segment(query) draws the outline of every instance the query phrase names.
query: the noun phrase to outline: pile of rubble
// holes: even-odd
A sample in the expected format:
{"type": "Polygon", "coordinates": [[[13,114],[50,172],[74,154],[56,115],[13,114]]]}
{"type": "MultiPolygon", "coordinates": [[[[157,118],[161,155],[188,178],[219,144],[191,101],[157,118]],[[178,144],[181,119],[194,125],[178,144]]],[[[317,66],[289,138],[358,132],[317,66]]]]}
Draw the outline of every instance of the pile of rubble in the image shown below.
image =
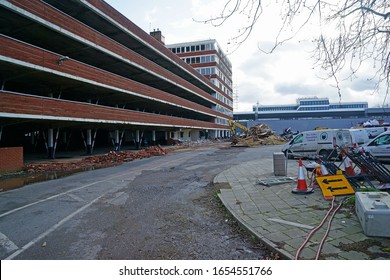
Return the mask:
{"type": "Polygon", "coordinates": [[[251,127],[245,136],[243,137],[234,136],[233,139],[232,144],[236,146],[247,146],[268,145],[275,145],[282,144],[286,143],[286,140],[280,136],[274,133],[267,124],[258,124],[251,127]]]}
{"type": "Polygon", "coordinates": [[[24,170],[28,173],[50,172],[55,171],[64,171],[87,170],[118,165],[125,162],[129,162],[138,159],[148,158],[156,156],[163,156],[173,151],[181,149],[195,149],[206,145],[210,145],[214,143],[219,143],[219,141],[206,139],[207,140],[189,141],[179,141],[170,143],[173,146],[162,148],[160,145],[147,147],[147,148],[135,151],[133,150],[126,150],[117,152],[115,151],[111,151],[105,154],[89,156],[76,160],[50,160],[42,162],[29,163],[24,166],[24,170]]]}
{"type": "Polygon", "coordinates": [[[55,162],[31,163],[25,165],[25,170],[29,173],[34,173],[52,171],[65,171],[81,169],[85,170],[117,165],[125,162],[134,161],[132,160],[147,158],[155,156],[162,156],[167,154],[171,149],[164,149],[159,145],[155,146],[152,146],[142,150],[136,151],[122,151],[118,152],[112,151],[102,155],[90,156],[80,159],[82,160],[73,161],[55,162]]]}

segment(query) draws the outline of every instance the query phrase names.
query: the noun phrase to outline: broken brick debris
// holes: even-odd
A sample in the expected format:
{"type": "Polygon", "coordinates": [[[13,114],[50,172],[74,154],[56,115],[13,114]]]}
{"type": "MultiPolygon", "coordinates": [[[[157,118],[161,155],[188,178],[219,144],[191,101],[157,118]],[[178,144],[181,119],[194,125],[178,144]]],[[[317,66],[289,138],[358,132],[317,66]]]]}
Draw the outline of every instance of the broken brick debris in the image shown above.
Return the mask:
{"type": "Polygon", "coordinates": [[[24,169],[29,173],[33,173],[49,171],[60,171],[82,169],[96,168],[114,165],[139,159],[166,155],[171,149],[164,149],[158,145],[157,146],[153,146],[137,151],[111,151],[103,155],[99,155],[89,156],[76,161],[56,162],[50,162],[34,163],[26,164],[24,169]]]}
{"type": "Polygon", "coordinates": [[[241,137],[237,136],[238,135],[233,136],[232,143],[234,145],[246,146],[269,145],[275,145],[287,143],[285,139],[273,132],[267,124],[257,124],[257,125],[250,127],[248,132],[245,136],[241,137]]]}
{"type": "Polygon", "coordinates": [[[58,160],[50,160],[42,162],[37,162],[26,164],[24,166],[24,170],[28,173],[33,173],[59,171],[85,170],[118,165],[125,162],[129,162],[138,159],[148,158],[156,156],[163,156],[171,152],[176,150],[189,148],[194,149],[198,147],[215,143],[221,143],[222,140],[209,140],[187,141],[177,140],[179,141],[172,142],[169,147],[161,147],[160,145],[152,146],[136,151],[132,150],[112,151],[102,155],[98,155],[88,156],[81,159],[64,161],[58,160]]]}

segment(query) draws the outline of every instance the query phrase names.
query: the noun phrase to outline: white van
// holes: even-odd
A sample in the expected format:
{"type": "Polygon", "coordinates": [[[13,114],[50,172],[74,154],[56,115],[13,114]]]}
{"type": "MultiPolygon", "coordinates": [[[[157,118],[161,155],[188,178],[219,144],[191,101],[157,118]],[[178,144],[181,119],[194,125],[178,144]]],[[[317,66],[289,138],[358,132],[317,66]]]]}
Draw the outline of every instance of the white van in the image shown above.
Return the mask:
{"type": "Polygon", "coordinates": [[[351,129],[349,130],[351,134],[352,139],[352,143],[358,145],[356,146],[360,146],[370,141],[369,132],[369,131],[363,128],[359,129],[351,129]]]}
{"type": "Polygon", "coordinates": [[[302,132],[297,135],[288,143],[283,146],[282,151],[286,156],[287,158],[302,157],[310,158],[314,158],[319,155],[323,158],[331,158],[337,156],[337,151],[334,146],[336,145],[343,147],[353,147],[352,138],[349,129],[326,129],[322,130],[318,130],[306,131],[302,132]]]}
{"type": "Polygon", "coordinates": [[[368,135],[369,139],[372,139],[384,132],[388,130],[389,127],[367,127],[363,128],[365,129],[368,135]]]}

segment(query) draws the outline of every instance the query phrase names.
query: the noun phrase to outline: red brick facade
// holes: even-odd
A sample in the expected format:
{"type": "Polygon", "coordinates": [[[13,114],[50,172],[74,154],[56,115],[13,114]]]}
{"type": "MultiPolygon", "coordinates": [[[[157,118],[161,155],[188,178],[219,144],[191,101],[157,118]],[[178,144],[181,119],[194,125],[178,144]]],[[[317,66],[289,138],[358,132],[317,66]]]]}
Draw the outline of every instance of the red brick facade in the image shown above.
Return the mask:
{"type": "Polygon", "coordinates": [[[125,144],[139,146],[142,138],[165,144],[169,133],[182,138],[177,132],[183,129],[189,131],[188,138],[195,139],[228,137],[229,132],[228,119],[232,118],[231,105],[218,95],[219,87],[203,76],[160,43],[102,0],[78,1],[32,0],[0,0],[0,16],[7,25],[0,25],[0,74],[1,79],[0,99],[1,147],[24,146],[24,154],[42,152],[44,143],[51,158],[51,150],[80,149],[83,143],[87,151],[92,145],[92,130],[100,130],[93,142],[98,147],[112,145],[117,149],[122,143],[118,136],[120,131],[125,144]],[[48,135],[41,141],[36,141],[37,135],[48,135]],[[77,137],[82,134],[87,133],[87,140],[77,137]],[[64,145],[54,145],[59,138],[64,145]]]}
{"type": "MultiPolygon", "coordinates": [[[[213,102],[223,105],[223,103],[184,80],[180,78],[154,63],[144,58],[133,51],[102,35],[63,14],[42,2],[33,2],[25,0],[20,0],[16,1],[9,1],[16,5],[19,5],[28,11],[40,16],[45,19],[58,26],[73,33],[74,34],[84,38],[95,44],[113,52],[114,52],[122,57],[145,67],[166,78],[176,82],[191,90],[197,94],[206,98],[213,102]]],[[[197,75],[195,70],[191,69],[195,75],[197,75]]],[[[209,85],[215,87],[210,82],[209,85]]]]}
{"type": "Polygon", "coordinates": [[[17,171],[22,169],[23,167],[23,147],[9,147],[5,148],[0,148],[0,174],[3,173],[17,171]]]}

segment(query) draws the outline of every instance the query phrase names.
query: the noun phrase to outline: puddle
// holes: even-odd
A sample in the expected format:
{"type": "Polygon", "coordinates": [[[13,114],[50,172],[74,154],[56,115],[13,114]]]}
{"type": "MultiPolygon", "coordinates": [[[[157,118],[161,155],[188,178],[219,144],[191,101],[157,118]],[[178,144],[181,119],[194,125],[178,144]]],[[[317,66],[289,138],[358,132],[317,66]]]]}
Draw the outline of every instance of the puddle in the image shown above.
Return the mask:
{"type": "Polygon", "coordinates": [[[4,178],[0,177],[0,192],[2,192],[23,187],[24,186],[38,182],[53,180],[63,177],[71,175],[77,173],[94,169],[90,168],[88,169],[79,169],[64,171],[53,171],[41,173],[27,174],[4,176],[4,178]]]}

